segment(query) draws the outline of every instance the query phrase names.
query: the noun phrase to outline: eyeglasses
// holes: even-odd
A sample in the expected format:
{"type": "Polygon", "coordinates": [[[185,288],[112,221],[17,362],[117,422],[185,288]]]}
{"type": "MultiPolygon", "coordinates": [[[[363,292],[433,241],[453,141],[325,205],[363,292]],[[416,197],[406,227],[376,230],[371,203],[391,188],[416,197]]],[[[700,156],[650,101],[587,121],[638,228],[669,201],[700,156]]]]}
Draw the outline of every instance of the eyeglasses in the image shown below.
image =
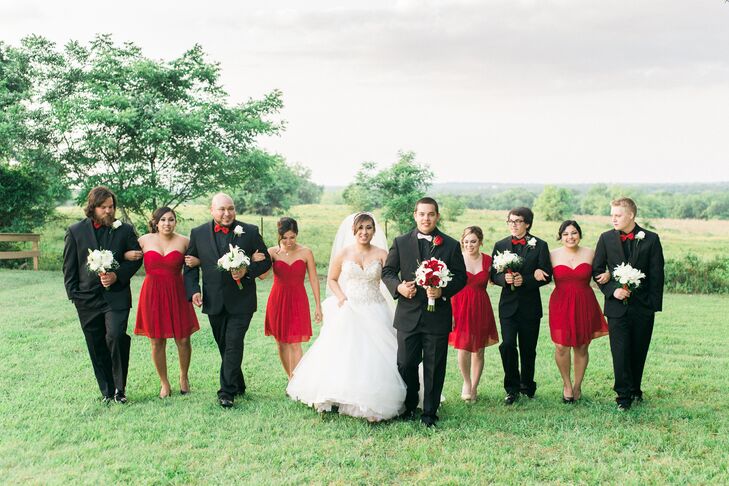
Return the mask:
{"type": "Polygon", "coordinates": [[[512,220],[510,219],[505,222],[509,225],[520,225],[524,223],[524,220],[522,219],[512,220]]]}

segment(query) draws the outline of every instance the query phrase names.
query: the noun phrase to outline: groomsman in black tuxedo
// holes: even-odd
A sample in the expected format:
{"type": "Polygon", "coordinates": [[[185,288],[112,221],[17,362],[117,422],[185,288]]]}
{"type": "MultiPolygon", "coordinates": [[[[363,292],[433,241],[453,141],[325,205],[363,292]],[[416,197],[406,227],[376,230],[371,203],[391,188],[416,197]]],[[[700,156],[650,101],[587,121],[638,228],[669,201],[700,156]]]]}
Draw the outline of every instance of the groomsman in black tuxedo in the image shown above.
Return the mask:
{"type": "Polygon", "coordinates": [[[611,202],[611,218],[614,229],[603,233],[598,241],[593,262],[593,273],[595,277],[607,270],[612,273],[619,264],[626,263],[643,272],[646,276],[634,291],[625,290],[619,282],[612,280],[599,286],[605,297],[604,313],[608,320],[610,343],[615,378],[614,389],[617,394],[616,402],[620,411],[629,410],[634,400],[640,402],[644,399],[641,385],[644,368],[653,330],[655,313],[662,310],[664,278],[664,256],[658,235],[638,226],[635,221],[637,210],[635,202],[629,198],[620,198],[611,202]]]}
{"type": "Polygon", "coordinates": [[[227,194],[219,193],[214,196],[211,203],[212,220],[192,229],[187,254],[200,259],[200,266],[191,267],[185,266],[183,271],[187,297],[207,315],[221,356],[219,402],[222,407],[228,408],[233,406],[235,397],[244,394],[246,386],[242,370],[244,339],[254,312],[257,310],[256,287],[255,278],[269,270],[271,266],[271,260],[257,226],[237,221],[234,202],[227,194]],[[217,267],[218,259],[229,251],[229,245],[238,246],[251,258],[251,265],[246,269],[230,272],[220,271],[217,267]],[[256,251],[266,256],[263,260],[257,262],[252,258],[256,251]],[[243,288],[239,289],[235,279],[240,279],[243,288]],[[202,291],[200,287],[200,269],[202,269],[202,291]]]}
{"type": "Polygon", "coordinates": [[[127,403],[125,394],[131,339],[126,332],[131,304],[130,280],[142,264],[142,260],[124,261],[124,253],[129,250],[140,250],[135,231],[132,226],[115,219],[117,200],[115,194],[105,186],[97,186],[88,193],[85,211],[86,218],[70,226],[66,232],[63,256],[64,283],[68,297],[76,307],[95,375],[105,402],[113,400],[119,403],[127,403]],[[86,266],[89,250],[110,250],[119,264],[119,268],[101,275],[90,272],[86,266]]]}
{"type": "Polygon", "coordinates": [[[433,427],[438,419],[437,413],[445,377],[449,333],[452,329],[452,317],[451,298],[465,286],[467,278],[465,265],[459,242],[440,231],[436,226],[440,216],[437,201],[426,196],[416,203],[414,217],[417,228],[410,232],[395,238],[382,272],[382,279],[392,296],[398,300],[394,320],[398,342],[397,359],[398,369],[407,387],[404,418],[413,419],[418,402],[419,383],[418,368],[422,360],[424,393],[423,412],[420,420],[428,427],[433,427]],[[447,287],[427,290],[415,285],[415,273],[421,262],[435,257],[446,264],[453,276],[447,287]],[[432,313],[426,310],[429,297],[436,300],[435,309],[432,313]]]}
{"type": "Polygon", "coordinates": [[[510,251],[523,258],[523,265],[518,273],[497,272],[495,268],[491,267],[491,280],[502,288],[499,304],[499,317],[501,328],[502,342],[499,347],[504,371],[505,404],[510,405],[517,401],[520,392],[530,398],[534,397],[537,385],[534,380],[536,352],[542,309],[540,288],[551,280],[552,270],[547,243],[529,233],[533,222],[533,212],[527,207],[519,207],[508,211],[507,222],[512,235],[495,243],[492,258],[499,252],[510,251]],[[536,270],[541,270],[545,275],[544,280],[537,280],[534,275],[536,270]]]}

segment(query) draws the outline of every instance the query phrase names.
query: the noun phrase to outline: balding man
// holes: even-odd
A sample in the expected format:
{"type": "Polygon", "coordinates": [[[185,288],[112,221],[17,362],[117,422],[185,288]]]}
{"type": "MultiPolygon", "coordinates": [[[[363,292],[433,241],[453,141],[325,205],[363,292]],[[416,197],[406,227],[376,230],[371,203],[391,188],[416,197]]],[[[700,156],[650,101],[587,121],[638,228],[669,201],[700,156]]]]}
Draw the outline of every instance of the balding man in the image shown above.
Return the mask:
{"type": "Polygon", "coordinates": [[[200,266],[190,267],[185,265],[184,276],[187,297],[207,315],[221,355],[220,382],[218,401],[223,408],[233,407],[235,397],[243,394],[246,388],[242,367],[244,339],[253,314],[257,309],[255,278],[269,270],[271,262],[267,249],[257,227],[237,220],[234,202],[228,194],[218,193],[212,198],[211,209],[212,220],[192,229],[187,254],[200,259],[200,266]],[[247,269],[230,272],[220,271],[217,266],[218,259],[229,251],[229,245],[239,246],[250,258],[257,252],[266,256],[260,260],[251,258],[251,264],[247,269]],[[199,274],[202,268],[202,293],[200,287],[199,274]],[[241,290],[236,282],[237,278],[242,284],[241,290]]]}

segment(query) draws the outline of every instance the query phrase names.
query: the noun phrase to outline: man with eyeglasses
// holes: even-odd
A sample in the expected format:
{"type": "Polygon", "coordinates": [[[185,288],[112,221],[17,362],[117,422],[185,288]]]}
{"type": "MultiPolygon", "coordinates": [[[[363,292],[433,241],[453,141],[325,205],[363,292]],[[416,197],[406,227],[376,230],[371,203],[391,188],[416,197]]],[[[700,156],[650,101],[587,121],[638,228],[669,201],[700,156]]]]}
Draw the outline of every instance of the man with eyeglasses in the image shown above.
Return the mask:
{"type": "Polygon", "coordinates": [[[524,260],[520,270],[514,273],[498,272],[492,266],[491,273],[491,280],[502,288],[499,304],[499,318],[501,326],[502,343],[499,347],[504,371],[505,405],[512,405],[518,398],[521,393],[533,399],[537,386],[534,380],[536,349],[542,312],[540,287],[551,281],[552,270],[547,243],[529,233],[533,222],[533,212],[527,207],[518,207],[509,211],[506,222],[512,235],[495,243],[492,258],[498,253],[509,251],[518,255],[524,260]],[[547,274],[547,278],[542,281],[535,280],[534,273],[538,268],[547,274]]]}

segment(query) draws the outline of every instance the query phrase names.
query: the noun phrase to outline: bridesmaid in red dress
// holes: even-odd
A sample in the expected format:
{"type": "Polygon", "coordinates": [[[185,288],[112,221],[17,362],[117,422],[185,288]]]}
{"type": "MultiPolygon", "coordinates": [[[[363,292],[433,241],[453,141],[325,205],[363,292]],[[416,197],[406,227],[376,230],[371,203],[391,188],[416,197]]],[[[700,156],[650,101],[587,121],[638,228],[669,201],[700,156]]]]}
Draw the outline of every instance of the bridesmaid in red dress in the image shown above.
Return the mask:
{"type": "MultiPolygon", "coordinates": [[[[322,317],[319,282],[313,253],[309,248],[297,243],[298,227],[296,220],[284,216],[277,222],[278,246],[268,248],[273,264],[274,281],[267,303],[265,318],[265,335],[274,337],[277,341],[280,360],[289,379],[300,360],[303,354],[301,343],[309,340],[312,334],[310,310],[304,282],[307,272],[315,301],[315,322],[321,322],[322,317]]],[[[265,274],[259,278],[265,278],[265,274]]]]}
{"type": "Polygon", "coordinates": [[[143,257],[146,274],[140,293],[135,330],[134,334],[147,336],[151,343],[152,359],[161,381],[160,399],[171,396],[171,388],[167,374],[166,351],[166,339],[174,338],[178,349],[180,372],[179,384],[181,395],[189,392],[188,372],[191,354],[190,336],[199,329],[198,321],[191,303],[187,301],[181,271],[189,241],[186,237],[175,233],[176,213],[168,207],[162,207],[155,211],[149,224],[150,233],[144,235],[138,240],[143,251],[130,251],[125,253],[125,258],[132,261],[143,257]]]}
{"type": "MultiPolygon", "coordinates": [[[[608,334],[608,326],[591,286],[593,250],[579,246],[582,234],[579,224],[573,220],[563,221],[558,231],[558,239],[563,246],[551,252],[550,256],[553,269],[555,287],[551,295],[549,305],[549,321],[551,337],[556,346],[555,360],[563,380],[563,403],[573,403],[581,397],[581,388],[589,357],[588,350],[591,340],[608,334]],[[574,349],[574,384],[571,379],[570,349],[574,349]]],[[[607,272],[599,276],[598,282],[603,283],[611,278],[607,272]]],[[[535,279],[541,280],[543,276],[538,269],[535,273],[535,279]]]]}
{"type": "Polygon", "coordinates": [[[484,365],[484,348],[498,343],[499,339],[492,306],[486,290],[489,281],[491,257],[479,251],[483,241],[483,232],[477,225],[465,228],[461,238],[462,251],[467,271],[467,285],[452,298],[454,328],[449,337],[449,344],[458,350],[458,363],[463,379],[461,398],[467,401],[476,401],[477,391],[484,365]]]}

